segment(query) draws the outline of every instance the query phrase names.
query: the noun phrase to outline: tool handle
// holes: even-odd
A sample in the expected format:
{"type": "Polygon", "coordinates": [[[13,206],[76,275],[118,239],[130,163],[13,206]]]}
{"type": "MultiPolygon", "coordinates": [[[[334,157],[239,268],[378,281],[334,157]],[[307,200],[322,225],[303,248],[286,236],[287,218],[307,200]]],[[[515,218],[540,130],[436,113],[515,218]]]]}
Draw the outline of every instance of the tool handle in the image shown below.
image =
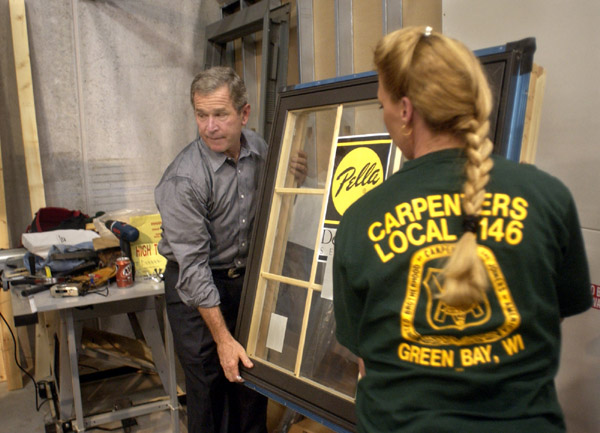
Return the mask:
{"type": "Polygon", "coordinates": [[[21,293],[21,296],[26,297],[43,291],[48,290],[50,286],[46,285],[37,285],[31,287],[27,289],[23,289],[20,293],[21,293]]]}
{"type": "Polygon", "coordinates": [[[7,281],[9,282],[11,287],[13,286],[22,285],[29,285],[35,282],[31,280],[32,279],[25,277],[27,278],[22,278],[10,280],[7,281]]]}

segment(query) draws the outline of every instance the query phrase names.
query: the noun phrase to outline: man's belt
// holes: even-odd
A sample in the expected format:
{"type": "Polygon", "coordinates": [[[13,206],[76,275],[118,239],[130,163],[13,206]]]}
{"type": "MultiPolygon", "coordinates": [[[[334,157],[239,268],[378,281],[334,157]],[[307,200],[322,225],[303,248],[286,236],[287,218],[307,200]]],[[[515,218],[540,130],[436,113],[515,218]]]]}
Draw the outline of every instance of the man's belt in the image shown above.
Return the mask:
{"type": "MultiPolygon", "coordinates": [[[[240,277],[245,274],[245,267],[237,268],[239,267],[234,267],[227,269],[228,268],[222,269],[211,269],[214,275],[220,278],[235,279],[240,277]]],[[[166,267],[175,270],[173,271],[178,271],[179,269],[177,262],[168,260],[166,267]]]]}
{"type": "Polygon", "coordinates": [[[231,267],[233,268],[225,269],[217,269],[213,270],[213,274],[218,277],[221,278],[235,279],[240,277],[244,275],[245,273],[245,268],[241,268],[231,267]]]}

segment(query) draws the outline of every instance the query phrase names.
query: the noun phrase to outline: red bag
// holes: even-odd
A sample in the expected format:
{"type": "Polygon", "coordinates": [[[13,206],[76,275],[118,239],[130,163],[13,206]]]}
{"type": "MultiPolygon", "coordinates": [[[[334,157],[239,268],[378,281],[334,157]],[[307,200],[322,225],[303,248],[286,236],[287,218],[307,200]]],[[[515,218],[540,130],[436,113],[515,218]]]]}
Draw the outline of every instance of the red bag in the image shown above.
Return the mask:
{"type": "Polygon", "coordinates": [[[65,208],[53,207],[45,207],[39,209],[36,213],[31,223],[27,228],[26,232],[41,232],[62,229],[84,229],[90,217],[78,210],[70,210],[65,208]]]}

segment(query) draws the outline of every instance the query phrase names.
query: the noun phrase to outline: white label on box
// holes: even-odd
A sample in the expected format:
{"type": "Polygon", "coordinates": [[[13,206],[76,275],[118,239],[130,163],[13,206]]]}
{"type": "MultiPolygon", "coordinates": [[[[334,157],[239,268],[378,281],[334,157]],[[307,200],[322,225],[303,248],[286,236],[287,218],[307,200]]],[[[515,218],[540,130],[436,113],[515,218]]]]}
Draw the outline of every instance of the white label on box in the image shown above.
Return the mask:
{"type": "Polygon", "coordinates": [[[329,300],[333,300],[333,279],[332,275],[333,261],[333,256],[329,256],[325,265],[325,269],[323,279],[323,284],[321,294],[321,298],[329,300]]]}
{"type": "Polygon", "coordinates": [[[266,346],[268,348],[276,351],[282,353],[285,334],[288,318],[274,313],[271,314],[268,332],[266,346]]]}

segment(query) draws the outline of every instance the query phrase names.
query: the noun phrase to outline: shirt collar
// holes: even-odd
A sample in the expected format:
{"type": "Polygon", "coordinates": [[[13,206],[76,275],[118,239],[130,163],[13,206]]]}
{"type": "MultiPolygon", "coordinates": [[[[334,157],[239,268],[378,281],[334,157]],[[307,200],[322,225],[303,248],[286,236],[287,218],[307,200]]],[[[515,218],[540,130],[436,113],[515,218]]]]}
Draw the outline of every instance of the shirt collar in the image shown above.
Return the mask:
{"type": "Polygon", "coordinates": [[[452,148],[432,152],[415,159],[405,161],[402,167],[402,171],[411,170],[421,166],[421,165],[426,164],[433,162],[446,161],[448,160],[457,162],[457,164],[462,164],[465,156],[463,148],[452,148]]]}
{"type": "MultiPolygon", "coordinates": [[[[223,153],[213,151],[205,144],[201,138],[199,138],[203,152],[206,156],[213,172],[216,172],[229,158],[223,153]]],[[[240,155],[238,160],[249,156],[253,154],[260,157],[260,154],[256,145],[252,140],[248,140],[246,136],[246,130],[242,129],[240,155]]]]}

